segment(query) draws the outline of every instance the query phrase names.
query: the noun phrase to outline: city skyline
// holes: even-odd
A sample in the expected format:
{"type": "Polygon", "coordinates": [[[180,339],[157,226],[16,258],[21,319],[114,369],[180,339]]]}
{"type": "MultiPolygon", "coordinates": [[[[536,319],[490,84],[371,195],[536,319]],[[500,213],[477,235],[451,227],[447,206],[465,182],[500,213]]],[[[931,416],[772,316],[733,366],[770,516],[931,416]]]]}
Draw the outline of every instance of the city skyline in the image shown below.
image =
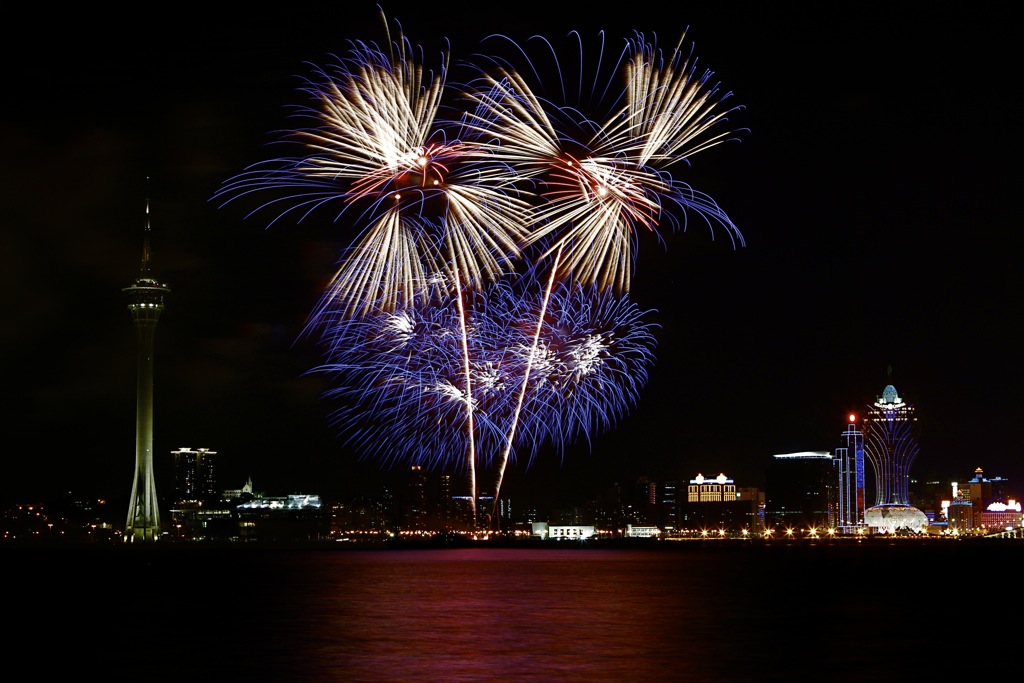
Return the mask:
{"type": "MultiPolygon", "coordinates": [[[[553,451],[509,470],[508,493],[557,492],[641,474],[660,479],[725,474],[754,486],[774,453],[836,449],[849,412],[863,412],[889,381],[921,411],[921,449],[911,473],[967,478],[975,468],[1016,481],[1022,476],[1015,424],[1021,368],[1008,324],[1021,309],[1018,180],[1012,162],[1019,144],[1008,106],[998,99],[1012,64],[1002,16],[964,17],[939,6],[922,19],[908,10],[886,14],[886,23],[853,4],[849,24],[839,27],[814,14],[686,8],[635,18],[636,30],[658,29],[667,45],[685,30],[698,58],[744,108],[733,125],[750,131],[694,164],[692,182],[727,209],[748,243],[736,250],[698,226],[641,244],[634,281],[638,305],[657,310],[658,361],[636,407],[614,430],[568,449],[563,463],[553,451]]],[[[297,78],[356,40],[381,40],[384,26],[370,3],[326,30],[312,17],[196,26],[187,45],[153,36],[138,50],[126,28],[87,42],[62,32],[43,56],[22,67],[18,103],[3,115],[2,130],[12,176],[3,248],[8,300],[5,383],[25,397],[8,415],[8,442],[37,444],[4,481],[4,498],[52,496],[64,492],[128,498],[134,443],[134,334],[120,289],[135,275],[146,200],[150,199],[154,274],[174,287],[156,339],[154,457],[169,462],[174,448],[216,449],[242,481],[248,476],[272,490],[345,489],[376,476],[378,462],[358,462],[330,431],[322,381],[306,374],[318,356],[298,335],[346,237],[345,225],[264,225],[210,201],[221,182],[262,157],[273,130],[288,127],[287,107],[296,101],[297,78]],[[54,102],[53,74],[59,74],[63,95],[54,102]]],[[[466,53],[487,36],[470,14],[440,23],[426,11],[384,8],[412,40],[434,49],[445,36],[466,53]]],[[[586,42],[603,28],[614,41],[620,32],[603,19],[565,12],[540,25],[513,14],[499,28],[521,39],[579,29],[586,42]]]]}

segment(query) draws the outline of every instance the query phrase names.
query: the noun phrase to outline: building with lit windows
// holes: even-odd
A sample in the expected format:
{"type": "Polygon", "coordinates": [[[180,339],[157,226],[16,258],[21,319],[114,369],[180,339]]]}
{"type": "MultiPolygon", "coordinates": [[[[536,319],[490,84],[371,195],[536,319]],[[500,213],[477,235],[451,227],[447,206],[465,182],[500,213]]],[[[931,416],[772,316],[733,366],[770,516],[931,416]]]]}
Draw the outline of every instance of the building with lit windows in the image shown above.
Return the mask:
{"type": "Polygon", "coordinates": [[[1006,531],[1021,528],[1024,521],[1021,503],[1012,499],[1006,503],[990,503],[980,514],[978,518],[978,526],[985,532],[991,532],[1006,531]]]}
{"type": "Polygon", "coordinates": [[[857,416],[850,413],[845,430],[840,435],[842,445],[836,449],[833,461],[837,483],[835,494],[835,503],[832,507],[832,517],[830,524],[845,533],[854,533],[865,525],[866,500],[865,481],[864,436],[857,426],[857,416]]]}
{"type": "Polygon", "coordinates": [[[679,513],[680,507],[678,497],[677,482],[673,480],[668,480],[657,487],[657,495],[659,514],[657,518],[662,528],[669,534],[674,533],[679,527],[679,513]]]}
{"type": "Polygon", "coordinates": [[[969,480],[958,485],[958,490],[979,510],[987,508],[991,503],[1007,503],[1010,499],[1015,497],[1010,489],[1009,480],[1002,477],[986,477],[982,468],[978,467],[974,472],[974,476],[969,480]]]}
{"type": "Polygon", "coordinates": [[[174,500],[178,502],[189,501],[209,500],[219,498],[220,493],[217,487],[216,466],[216,452],[206,448],[192,449],[185,446],[171,452],[173,457],[174,479],[174,500]]]}
{"type": "Polygon", "coordinates": [[[947,532],[960,534],[971,533],[988,533],[1020,528],[1024,522],[1021,512],[1021,505],[1012,492],[1007,479],[1000,477],[986,478],[981,467],[975,469],[973,478],[964,482],[952,482],[951,499],[942,501],[942,505],[947,522],[947,532]]]}
{"type": "Polygon", "coordinates": [[[428,528],[430,514],[427,491],[427,475],[420,465],[412,465],[409,471],[405,489],[405,495],[402,502],[402,513],[400,523],[401,528],[406,531],[424,531],[428,528]]]}
{"type": "Polygon", "coordinates": [[[531,526],[533,536],[542,540],[568,540],[583,541],[589,539],[595,535],[597,529],[592,525],[578,525],[550,524],[546,522],[534,522],[531,526]]]}
{"type": "Polygon", "coordinates": [[[283,496],[260,496],[239,503],[233,507],[238,523],[239,536],[241,540],[254,541],[311,541],[329,537],[329,516],[319,495],[311,494],[291,494],[283,496]]]}
{"type": "Polygon", "coordinates": [[[681,531],[693,533],[706,531],[710,529],[721,531],[736,532],[746,529],[759,529],[761,525],[761,505],[763,501],[759,491],[755,489],[738,489],[733,479],[721,474],[714,478],[706,478],[699,473],[695,478],[688,481],[686,502],[679,505],[679,527],[681,531]]]}
{"type": "Polygon", "coordinates": [[[914,532],[920,532],[927,528],[928,520],[924,512],[911,505],[909,493],[909,471],[919,451],[918,440],[918,423],[914,406],[902,398],[890,382],[869,409],[864,421],[864,451],[875,473],[875,504],[865,511],[865,525],[884,533],[890,533],[905,529],[914,532]]]}
{"type": "Polygon", "coordinates": [[[735,499],[736,487],[734,481],[722,474],[713,479],[707,479],[700,473],[689,481],[687,502],[720,502],[727,500],[735,499]]]}

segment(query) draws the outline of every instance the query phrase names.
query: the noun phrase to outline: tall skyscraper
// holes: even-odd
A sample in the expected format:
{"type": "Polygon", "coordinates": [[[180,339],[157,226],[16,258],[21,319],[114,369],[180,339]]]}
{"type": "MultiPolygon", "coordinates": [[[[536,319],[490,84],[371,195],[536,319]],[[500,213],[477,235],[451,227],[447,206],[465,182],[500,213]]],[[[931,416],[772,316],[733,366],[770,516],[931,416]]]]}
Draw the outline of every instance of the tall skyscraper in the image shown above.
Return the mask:
{"type": "Polygon", "coordinates": [[[765,494],[764,525],[769,528],[818,528],[827,526],[831,522],[829,504],[833,496],[834,476],[832,469],[832,457],[828,452],[811,451],[774,455],[765,473],[765,494]]]}
{"type": "Polygon", "coordinates": [[[428,508],[427,481],[427,475],[420,465],[412,465],[410,468],[404,497],[401,523],[404,529],[412,531],[425,531],[428,527],[430,512],[428,508]]]}
{"type": "Polygon", "coordinates": [[[915,407],[902,399],[891,382],[892,371],[889,367],[889,381],[879,398],[871,405],[864,421],[864,433],[865,453],[875,472],[875,504],[865,510],[865,525],[882,533],[922,533],[929,524],[926,514],[910,504],[909,485],[909,470],[919,450],[917,436],[918,428],[915,407]]]}
{"type": "Polygon", "coordinates": [[[153,468],[153,356],[155,329],[164,305],[164,297],[171,290],[151,276],[149,204],[147,199],[141,267],[139,276],[132,285],[123,289],[129,296],[129,307],[137,333],[137,388],[135,473],[124,534],[124,542],[155,541],[160,537],[160,515],[153,468]]]}
{"type": "Polygon", "coordinates": [[[889,369],[890,383],[886,385],[880,397],[868,407],[868,413],[864,420],[864,451],[875,473],[875,505],[910,505],[909,486],[909,470],[919,451],[917,436],[918,424],[914,406],[904,401],[891,382],[891,368],[889,369]]]}
{"type": "Polygon", "coordinates": [[[833,463],[836,469],[838,484],[836,492],[838,503],[834,506],[835,512],[834,526],[848,532],[864,524],[866,505],[864,449],[864,437],[857,425],[857,416],[850,413],[845,431],[840,436],[842,445],[836,449],[833,463]]]}
{"type": "Polygon", "coordinates": [[[678,488],[676,480],[667,480],[660,485],[659,492],[660,505],[659,514],[655,519],[650,519],[644,520],[648,523],[659,522],[666,533],[678,531],[680,525],[679,514],[678,488]]]}

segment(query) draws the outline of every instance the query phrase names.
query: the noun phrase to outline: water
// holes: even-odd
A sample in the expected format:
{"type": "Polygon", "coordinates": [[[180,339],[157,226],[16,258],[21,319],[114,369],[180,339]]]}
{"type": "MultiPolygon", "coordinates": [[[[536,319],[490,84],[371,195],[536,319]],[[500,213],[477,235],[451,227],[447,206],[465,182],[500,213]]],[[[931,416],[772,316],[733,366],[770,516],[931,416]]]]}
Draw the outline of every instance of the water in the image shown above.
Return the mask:
{"type": "Polygon", "coordinates": [[[604,549],[597,547],[332,550],[173,546],[157,548],[16,548],[0,553],[9,596],[4,609],[6,662],[29,665],[38,680],[70,675],[91,680],[262,681],[834,681],[911,682],[967,670],[972,677],[1019,677],[1017,620],[1007,610],[1020,603],[1019,541],[750,544],[735,542],[655,543],[648,548],[604,549]]]}

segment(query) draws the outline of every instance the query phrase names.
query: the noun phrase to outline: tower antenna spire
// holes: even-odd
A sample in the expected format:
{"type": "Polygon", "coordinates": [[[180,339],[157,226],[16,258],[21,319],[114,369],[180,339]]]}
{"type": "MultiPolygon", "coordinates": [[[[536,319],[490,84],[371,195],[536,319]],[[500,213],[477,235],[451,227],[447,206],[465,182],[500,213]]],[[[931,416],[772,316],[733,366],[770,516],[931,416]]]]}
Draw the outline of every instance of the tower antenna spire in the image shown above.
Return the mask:
{"type": "Polygon", "coordinates": [[[145,279],[149,278],[151,271],[151,254],[150,235],[151,231],[150,218],[150,201],[147,196],[145,203],[145,211],[143,241],[142,256],[140,271],[140,278],[145,279]]]}

